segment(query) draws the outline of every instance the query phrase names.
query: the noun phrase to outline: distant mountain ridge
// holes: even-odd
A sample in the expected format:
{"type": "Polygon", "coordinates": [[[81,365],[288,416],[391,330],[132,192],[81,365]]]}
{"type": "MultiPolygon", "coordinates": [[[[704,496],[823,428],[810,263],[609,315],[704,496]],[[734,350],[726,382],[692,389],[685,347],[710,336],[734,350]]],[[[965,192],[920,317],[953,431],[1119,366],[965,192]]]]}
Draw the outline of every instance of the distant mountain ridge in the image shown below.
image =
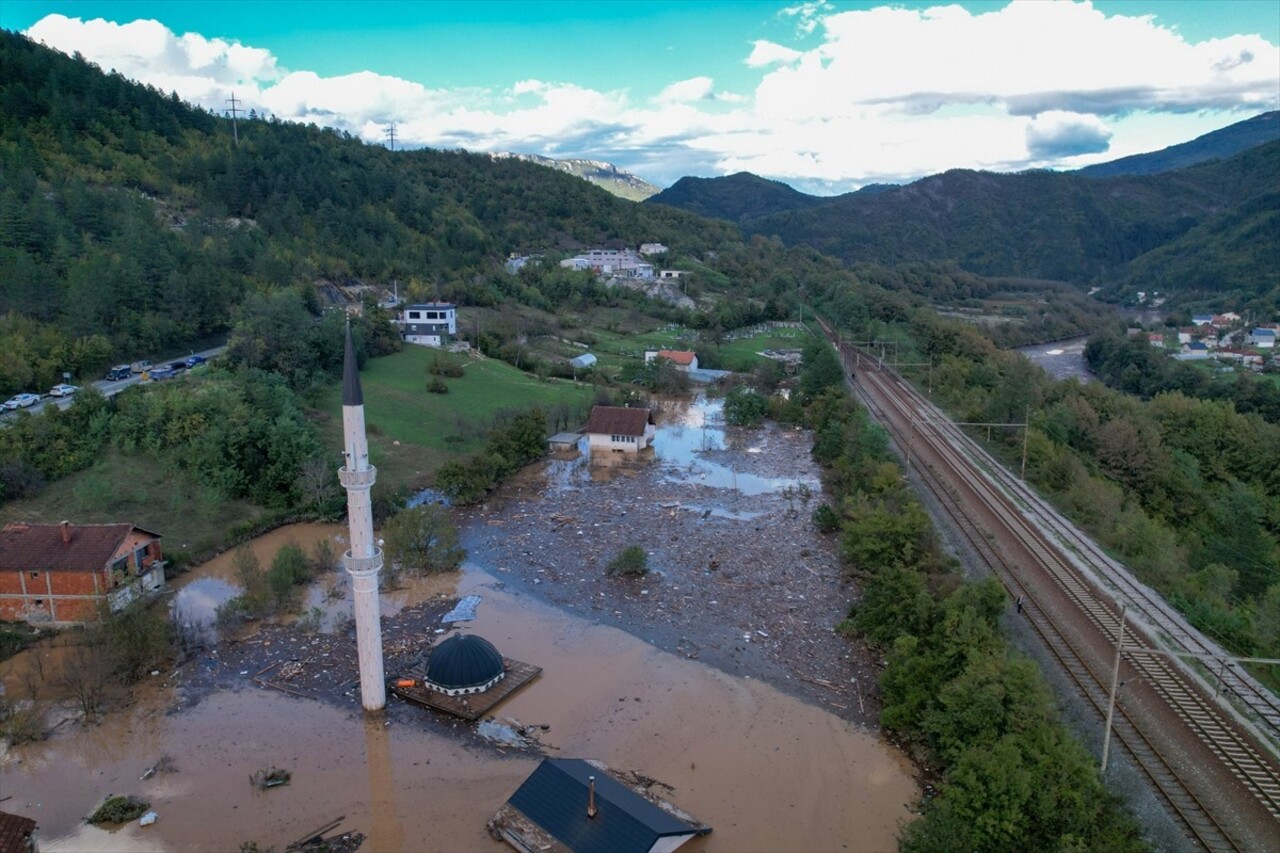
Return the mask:
{"type": "Polygon", "coordinates": [[[735,174],[717,178],[683,177],[670,187],[647,200],[651,203],[667,204],[697,214],[739,222],[784,211],[810,208],[828,203],[832,199],[805,194],[784,183],[763,178],[748,172],[740,172],[735,174]]]}
{"type": "Polygon", "coordinates": [[[1134,155],[1076,170],[1076,174],[1094,177],[1155,174],[1187,167],[1213,159],[1225,159],[1248,149],[1280,138],[1280,111],[1271,111],[1196,138],[1188,142],[1173,145],[1157,151],[1134,155]]]}
{"type": "Polygon", "coordinates": [[[578,177],[597,185],[616,196],[633,201],[642,201],[659,193],[660,188],[633,174],[620,169],[608,162],[589,159],[556,159],[539,155],[508,152],[498,152],[491,155],[496,159],[512,158],[552,168],[578,177]]]}

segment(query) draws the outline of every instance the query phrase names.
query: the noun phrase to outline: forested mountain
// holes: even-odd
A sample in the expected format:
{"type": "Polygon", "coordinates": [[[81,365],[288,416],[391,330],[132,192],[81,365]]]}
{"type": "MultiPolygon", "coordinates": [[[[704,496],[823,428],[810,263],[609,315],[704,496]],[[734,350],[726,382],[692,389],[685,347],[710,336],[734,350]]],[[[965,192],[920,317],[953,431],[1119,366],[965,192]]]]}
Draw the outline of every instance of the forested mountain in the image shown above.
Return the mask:
{"type": "Polygon", "coordinates": [[[784,211],[807,209],[830,203],[831,199],[808,195],[798,191],[783,183],[762,178],[747,172],[738,173],[720,178],[683,177],[671,187],[647,200],[653,204],[667,205],[705,216],[741,222],[784,211]]]}
{"type": "Polygon", "coordinates": [[[113,358],[171,349],[228,329],[235,308],[253,290],[299,287],[314,301],[317,282],[360,280],[383,285],[396,280],[434,296],[495,302],[501,298],[487,284],[509,252],[659,241],[694,254],[740,238],[735,228],[669,208],[637,206],[572,176],[516,159],[431,150],[392,152],[333,131],[282,122],[240,121],[237,146],[228,121],[11,33],[0,33],[0,318],[6,346],[0,356],[0,384],[24,384],[37,363],[72,371],[113,358]]]}
{"type": "Polygon", "coordinates": [[[574,175],[600,187],[616,196],[633,201],[642,201],[660,192],[658,187],[631,173],[625,171],[610,163],[598,160],[574,158],[558,159],[529,154],[503,152],[492,155],[496,158],[514,158],[541,165],[574,175]]]}
{"type": "Polygon", "coordinates": [[[1092,177],[1153,174],[1183,168],[1214,159],[1224,159],[1251,148],[1280,138],[1280,111],[1272,111],[1206,134],[1187,142],[1167,147],[1157,151],[1134,155],[1076,170],[1076,174],[1092,177]]]}
{"type": "MultiPolygon", "coordinates": [[[[772,213],[752,214],[744,195],[731,192],[743,179],[718,179],[684,185],[684,199],[663,193],[649,202],[679,201],[682,208],[739,221],[746,232],[778,236],[789,245],[807,245],[850,262],[896,263],[946,260],[981,275],[1055,280],[1083,285],[1112,283],[1116,298],[1132,298],[1132,290],[1158,290],[1173,302],[1217,301],[1239,307],[1269,308],[1257,304],[1259,295],[1271,292],[1280,277],[1280,229],[1272,228],[1274,207],[1267,199],[1280,185],[1280,141],[1273,141],[1228,158],[1158,175],[1097,178],[1046,171],[1007,175],[958,169],[874,194],[855,193],[772,213]],[[1205,259],[1203,270],[1187,278],[1163,259],[1194,253],[1205,259]]],[[[775,192],[773,208],[788,196],[775,192]]]]}

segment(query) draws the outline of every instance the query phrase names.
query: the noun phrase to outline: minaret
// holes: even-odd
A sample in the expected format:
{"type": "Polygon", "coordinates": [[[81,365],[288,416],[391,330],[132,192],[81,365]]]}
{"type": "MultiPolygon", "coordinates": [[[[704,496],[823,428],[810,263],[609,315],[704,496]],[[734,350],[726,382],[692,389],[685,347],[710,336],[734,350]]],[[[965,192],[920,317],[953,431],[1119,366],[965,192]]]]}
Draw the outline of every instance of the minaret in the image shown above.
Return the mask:
{"type": "Polygon", "coordinates": [[[347,492],[350,548],[344,555],[344,563],[352,581],[362,702],[364,709],[370,712],[384,709],[386,696],[378,594],[378,575],[383,563],[382,551],[374,542],[370,490],[376,479],[376,467],[369,465],[363,400],[349,322],[346,331],[343,388],[344,467],[338,471],[339,480],[347,492]]]}

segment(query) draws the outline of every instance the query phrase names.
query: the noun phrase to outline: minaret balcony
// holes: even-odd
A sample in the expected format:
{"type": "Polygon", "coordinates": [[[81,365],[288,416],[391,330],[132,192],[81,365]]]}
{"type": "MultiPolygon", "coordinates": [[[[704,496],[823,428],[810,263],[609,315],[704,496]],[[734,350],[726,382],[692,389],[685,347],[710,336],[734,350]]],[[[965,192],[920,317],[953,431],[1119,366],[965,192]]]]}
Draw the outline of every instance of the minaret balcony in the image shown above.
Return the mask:
{"type": "Polygon", "coordinates": [[[371,465],[363,469],[357,470],[344,467],[338,470],[338,477],[343,487],[349,489],[370,489],[376,480],[377,468],[371,465]]]}
{"type": "Polygon", "coordinates": [[[346,551],[343,556],[344,564],[347,571],[352,574],[359,574],[379,571],[383,566],[383,550],[375,546],[373,555],[368,557],[355,557],[350,550],[346,551]]]}

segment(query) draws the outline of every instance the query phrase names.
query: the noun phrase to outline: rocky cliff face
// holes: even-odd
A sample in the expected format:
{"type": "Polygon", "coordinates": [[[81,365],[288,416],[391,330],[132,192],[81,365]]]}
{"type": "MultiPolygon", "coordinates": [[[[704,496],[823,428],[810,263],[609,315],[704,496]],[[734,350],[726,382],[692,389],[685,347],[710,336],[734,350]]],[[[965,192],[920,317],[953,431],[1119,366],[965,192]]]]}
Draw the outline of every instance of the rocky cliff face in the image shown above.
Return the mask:
{"type": "Polygon", "coordinates": [[[616,196],[634,201],[641,201],[661,191],[658,187],[605,161],[586,159],[556,159],[537,155],[506,152],[493,154],[495,158],[513,158],[549,167],[574,175],[599,186],[616,196]]]}

